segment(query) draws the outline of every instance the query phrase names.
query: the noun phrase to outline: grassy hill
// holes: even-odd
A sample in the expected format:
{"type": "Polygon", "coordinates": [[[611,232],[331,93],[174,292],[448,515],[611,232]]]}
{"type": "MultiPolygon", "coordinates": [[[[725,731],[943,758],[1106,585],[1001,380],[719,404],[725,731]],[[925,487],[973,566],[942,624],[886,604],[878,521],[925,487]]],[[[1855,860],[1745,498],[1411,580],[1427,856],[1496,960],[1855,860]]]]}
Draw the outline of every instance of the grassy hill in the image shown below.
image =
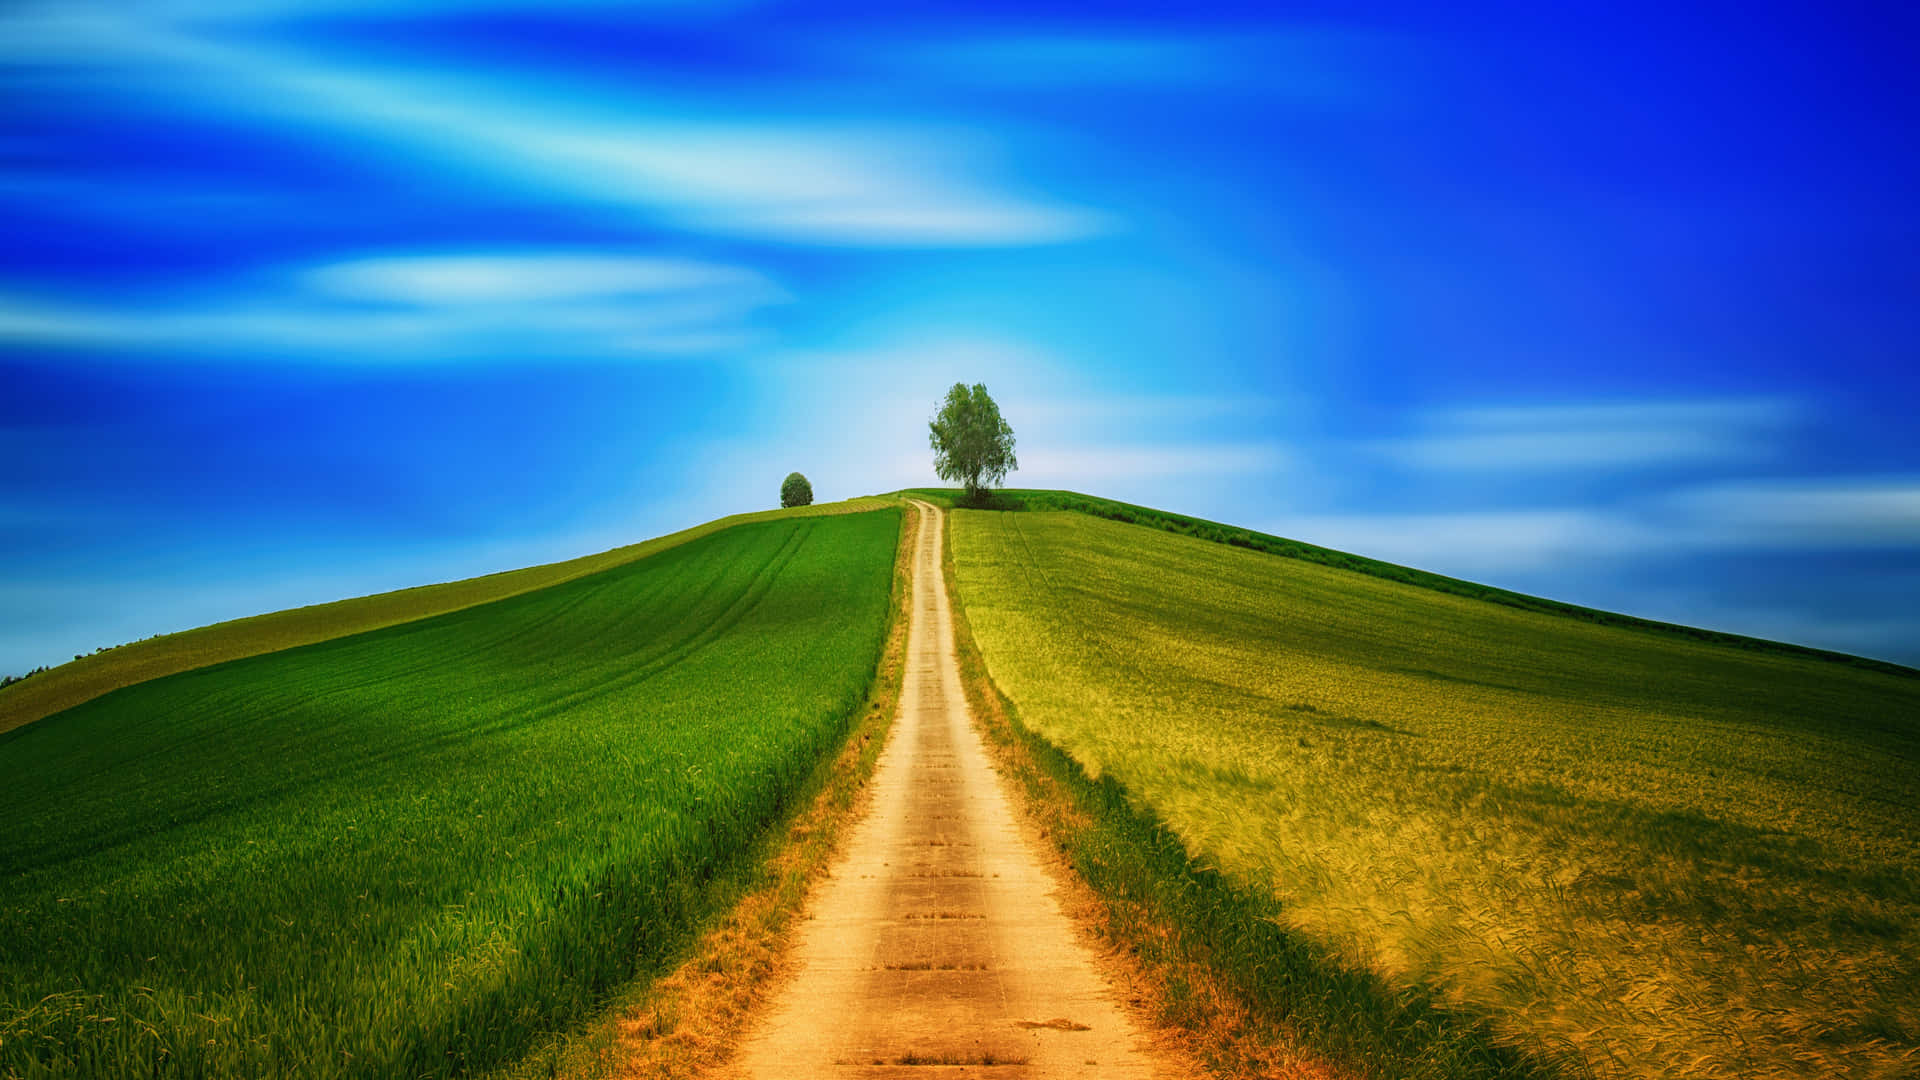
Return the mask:
{"type": "MultiPolygon", "coordinates": [[[[1920,681],[1905,668],[1501,596],[1403,569],[1265,549],[1267,538],[1144,510],[1130,525],[1111,503],[1063,493],[1026,493],[1024,512],[955,511],[949,535],[958,599],[990,674],[1028,726],[1170,830],[1203,869],[1163,893],[1205,892],[1214,867],[1247,919],[1195,915],[1211,963],[1244,972],[1253,997],[1314,1043],[1381,1076],[1457,1075],[1464,1057],[1423,1037],[1356,1035],[1355,1012],[1388,1013],[1417,998],[1486,1021],[1496,1041],[1598,1076],[1912,1076],[1920,1051],[1920,681]],[[1321,977],[1315,966],[1353,966],[1378,977],[1377,990],[1352,997],[1355,981],[1321,977]]],[[[1110,881],[1132,857],[1106,852],[1082,861],[1110,881]]]]}
{"type": "Polygon", "coordinates": [[[136,642],[86,656],[0,689],[0,733],[125,686],[225,661],[287,649],[424,618],[544,588],[616,567],[738,524],[782,518],[860,512],[889,505],[885,499],[861,498],[834,503],[733,515],[659,538],[567,561],[254,616],[136,642]]]}
{"type": "MultiPolygon", "coordinates": [[[[445,1076],[509,1060],[592,1005],[602,992],[665,959],[716,902],[708,885],[744,856],[842,736],[873,678],[887,628],[900,511],[723,523],[589,563],[337,606],[331,618],[371,623],[464,600],[458,611],[141,681],[0,736],[0,1076],[445,1076]],[[480,604],[489,589],[528,590],[480,604]]],[[[257,646],[240,624],[203,634],[202,659],[257,646]]],[[[256,620],[289,641],[319,631],[312,610],[256,620]]]]}
{"type": "MultiPolygon", "coordinates": [[[[1654,620],[1538,597],[1226,524],[1089,495],[1061,490],[1005,489],[988,493],[988,505],[970,508],[1010,511],[1071,511],[1337,568],[1448,594],[1595,623],[1774,654],[1811,657],[1894,674],[1920,675],[1911,668],[1879,660],[1805,646],[1654,620]]],[[[959,489],[908,489],[899,493],[925,499],[952,510],[961,503],[959,489]]]]}

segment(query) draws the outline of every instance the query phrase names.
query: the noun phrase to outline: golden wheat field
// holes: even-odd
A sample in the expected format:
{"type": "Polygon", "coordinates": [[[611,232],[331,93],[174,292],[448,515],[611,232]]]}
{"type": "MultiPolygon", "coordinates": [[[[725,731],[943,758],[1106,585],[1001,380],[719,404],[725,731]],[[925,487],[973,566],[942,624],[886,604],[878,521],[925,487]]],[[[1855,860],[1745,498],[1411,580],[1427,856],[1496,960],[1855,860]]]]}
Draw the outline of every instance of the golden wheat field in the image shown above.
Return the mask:
{"type": "Polygon", "coordinates": [[[1432,986],[1463,1010],[1490,1015],[1502,1040],[1602,1077],[1913,1077],[1920,1052],[1920,678],[1575,621],[1074,513],[960,511],[950,532],[959,597],[992,675],[1026,722],[1091,768],[1114,776],[1204,860],[1281,898],[1292,927],[1399,984],[1432,986]]]}

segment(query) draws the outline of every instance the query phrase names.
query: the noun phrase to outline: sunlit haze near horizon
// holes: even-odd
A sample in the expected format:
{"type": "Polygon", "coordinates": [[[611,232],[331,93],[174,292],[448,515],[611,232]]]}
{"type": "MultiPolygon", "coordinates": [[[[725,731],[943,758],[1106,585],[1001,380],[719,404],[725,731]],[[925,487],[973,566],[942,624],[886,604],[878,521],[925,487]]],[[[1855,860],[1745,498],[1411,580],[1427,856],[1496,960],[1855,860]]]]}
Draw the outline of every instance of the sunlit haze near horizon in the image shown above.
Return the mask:
{"type": "Polygon", "coordinates": [[[1622,5],[709,4],[421,0],[25,0],[0,8],[0,441],[0,675],[220,619],[566,558],[777,503],[780,479],[798,469],[822,501],[935,483],[925,425],[948,385],[983,381],[1017,433],[1016,487],[1068,488],[1206,517],[1565,601],[1920,664],[1920,199],[1920,26],[1905,7],[1622,5]]]}

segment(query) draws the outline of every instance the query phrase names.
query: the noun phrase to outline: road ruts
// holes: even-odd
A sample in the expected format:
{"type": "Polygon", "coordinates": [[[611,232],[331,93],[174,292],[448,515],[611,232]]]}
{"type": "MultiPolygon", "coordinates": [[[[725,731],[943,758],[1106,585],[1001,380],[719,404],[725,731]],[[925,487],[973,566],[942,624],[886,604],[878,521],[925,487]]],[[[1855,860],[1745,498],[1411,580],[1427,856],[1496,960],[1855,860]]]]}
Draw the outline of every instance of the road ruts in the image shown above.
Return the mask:
{"type": "Polygon", "coordinates": [[[1055,884],[1015,815],[1005,783],[993,770],[962,693],[954,648],[950,603],[941,571],[944,514],[927,503],[922,510],[913,565],[914,596],[900,709],[874,774],[871,807],[853,826],[833,872],[812,898],[795,947],[796,969],[742,1046],[735,1072],[753,1078],[988,1076],[1128,1079],[1162,1076],[1054,897],[1055,884]]]}

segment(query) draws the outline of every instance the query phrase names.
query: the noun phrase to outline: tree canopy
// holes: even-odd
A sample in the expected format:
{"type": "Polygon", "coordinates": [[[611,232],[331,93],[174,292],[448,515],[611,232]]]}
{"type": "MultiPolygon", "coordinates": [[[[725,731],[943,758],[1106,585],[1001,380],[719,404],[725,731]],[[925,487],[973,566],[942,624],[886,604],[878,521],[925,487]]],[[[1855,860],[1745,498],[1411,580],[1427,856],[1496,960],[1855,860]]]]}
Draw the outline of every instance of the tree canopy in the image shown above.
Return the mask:
{"type": "Polygon", "coordinates": [[[929,425],[936,473],[944,480],[962,483],[969,501],[979,501],[988,485],[999,484],[1009,472],[1017,469],[1013,433],[984,385],[955,383],[929,425]]]}
{"type": "Polygon", "coordinates": [[[781,486],[781,506],[785,508],[809,505],[813,502],[813,493],[810,482],[801,473],[793,472],[786,477],[781,486]]]}

